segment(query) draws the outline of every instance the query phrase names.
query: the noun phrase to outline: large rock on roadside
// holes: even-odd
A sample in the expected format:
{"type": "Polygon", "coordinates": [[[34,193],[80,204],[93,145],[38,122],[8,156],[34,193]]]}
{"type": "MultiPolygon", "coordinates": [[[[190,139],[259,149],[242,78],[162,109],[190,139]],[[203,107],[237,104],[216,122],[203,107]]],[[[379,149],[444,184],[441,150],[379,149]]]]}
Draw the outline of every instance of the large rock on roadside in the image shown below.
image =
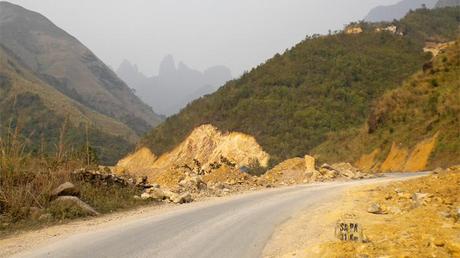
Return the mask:
{"type": "Polygon", "coordinates": [[[161,189],[157,188],[149,188],[151,189],[147,189],[140,197],[144,200],[148,200],[161,201],[166,197],[164,192],[161,189]]]}
{"type": "Polygon", "coordinates": [[[188,203],[193,201],[193,199],[190,193],[189,192],[185,192],[181,194],[175,193],[171,191],[167,190],[164,191],[164,192],[166,199],[168,199],[172,202],[177,204],[188,203]]]}
{"type": "Polygon", "coordinates": [[[73,196],[60,196],[50,203],[51,207],[56,208],[62,210],[78,210],[79,212],[80,213],[84,215],[95,216],[99,215],[100,214],[89,205],[84,202],[77,197],[73,196]]]}
{"type": "Polygon", "coordinates": [[[80,193],[79,189],[69,182],[66,182],[60,185],[51,192],[51,198],[53,199],[59,196],[77,196],[77,198],[80,194],[80,193]]]}
{"type": "Polygon", "coordinates": [[[366,210],[370,213],[375,214],[383,214],[383,210],[379,204],[375,203],[374,203],[366,210]]]}
{"type": "Polygon", "coordinates": [[[427,200],[430,196],[429,194],[425,193],[414,193],[412,196],[412,201],[414,202],[414,206],[417,207],[419,207],[427,204],[427,200]]]}

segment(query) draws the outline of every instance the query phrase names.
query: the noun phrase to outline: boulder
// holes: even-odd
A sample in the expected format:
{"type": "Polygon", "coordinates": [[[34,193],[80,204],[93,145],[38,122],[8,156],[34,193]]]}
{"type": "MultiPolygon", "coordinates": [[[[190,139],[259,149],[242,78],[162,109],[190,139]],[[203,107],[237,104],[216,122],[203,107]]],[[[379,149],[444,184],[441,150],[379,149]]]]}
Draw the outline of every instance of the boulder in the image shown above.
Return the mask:
{"type": "Polygon", "coordinates": [[[69,182],[66,182],[60,185],[51,192],[51,198],[53,199],[59,196],[79,196],[80,194],[79,190],[73,184],[69,182]]]}
{"type": "Polygon", "coordinates": [[[179,194],[169,191],[165,193],[168,199],[172,202],[177,204],[188,203],[193,201],[192,197],[190,193],[186,192],[182,194],[179,194]]]}
{"type": "Polygon", "coordinates": [[[170,200],[168,201],[174,202],[174,200],[176,200],[179,196],[180,195],[176,193],[169,190],[164,190],[165,199],[170,200]]]}
{"type": "Polygon", "coordinates": [[[76,208],[83,214],[85,215],[96,216],[100,214],[89,205],[84,202],[77,197],[73,196],[60,196],[53,201],[51,202],[51,206],[61,209],[65,209],[76,208]]]}
{"type": "Polygon", "coordinates": [[[181,195],[180,195],[179,199],[179,203],[189,203],[193,201],[193,199],[190,193],[185,193],[181,195]]]}
{"type": "Polygon", "coordinates": [[[418,207],[426,204],[427,200],[427,199],[429,196],[429,194],[425,193],[414,193],[412,196],[412,200],[414,203],[415,207],[418,207]]]}
{"type": "Polygon", "coordinates": [[[319,175],[316,175],[315,178],[319,178],[321,177],[325,179],[333,179],[339,176],[339,172],[331,166],[325,163],[321,166],[319,171],[319,175]]]}
{"type": "Polygon", "coordinates": [[[366,210],[370,213],[375,214],[382,214],[383,212],[383,211],[380,205],[376,203],[374,203],[366,210]]]}
{"type": "Polygon", "coordinates": [[[159,201],[163,200],[165,198],[165,194],[161,189],[157,188],[151,188],[147,190],[146,191],[145,193],[149,194],[151,199],[153,199],[159,201]]]}

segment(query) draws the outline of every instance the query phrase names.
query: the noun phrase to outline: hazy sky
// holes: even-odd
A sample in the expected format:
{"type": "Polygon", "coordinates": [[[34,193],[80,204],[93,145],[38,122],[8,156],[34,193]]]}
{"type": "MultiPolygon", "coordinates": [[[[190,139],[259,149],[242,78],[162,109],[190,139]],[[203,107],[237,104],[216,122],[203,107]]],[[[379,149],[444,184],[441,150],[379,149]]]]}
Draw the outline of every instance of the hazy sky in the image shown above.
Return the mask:
{"type": "Polygon", "coordinates": [[[176,60],[182,61],[191,67],[202,70],[213,65],[227,65],[232,71],[233,75],[237,76],[271,57],[278,52],[282,52],[313,33],[326,33],[330,29],[341,29],[345,23],[362,19],[372,7],[396,3],[399,0],[10,0],[12,2],[45,15],[56,24],[80,40],[105,62],[116,69],[124,58],[138,65],[141,71],[149,75],[157,74],[159,63],[166,54],[173,54],[176,60]]]}

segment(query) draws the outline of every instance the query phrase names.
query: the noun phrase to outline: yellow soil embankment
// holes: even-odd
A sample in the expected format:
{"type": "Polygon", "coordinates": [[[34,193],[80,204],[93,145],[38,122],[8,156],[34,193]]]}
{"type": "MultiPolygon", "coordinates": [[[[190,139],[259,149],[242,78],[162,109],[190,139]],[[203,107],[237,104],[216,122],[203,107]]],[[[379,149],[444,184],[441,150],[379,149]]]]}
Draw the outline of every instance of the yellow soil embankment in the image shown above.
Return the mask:
{"type": "Polygon", "coordinates": [[[375,168],[376,164],[376,159],[379,154],[380,154],[381,150],[378,148],[374,150],[369,154],[362,155],[358,161],[356,161],[354,165],[358,168],[365,172],[367,172],[371,171],[375,168]]]}
{"type": "Polygon", "coordinates": [[[394,142],[392,144],[390,151],[381,165],[379,164],[379,160],[377,160],[377,156],[381,153],[380,148],[374,149],[371,153],[362,155],[354,165],[363,171],[386,172],[414,172],[427,170],[429,166],[429,158],[436,145],[438,134],[435,134],[434,136],[420,142],[410,151],[394,142]]]}
{"type": "Polygon", "coordinates": [[[354,193],[348,202],[354,202],[354,206],[348,211],[356,216],[356,221],[360,223],[364,229],[364,233],[368,240],[366,243],[334,241],[325,243],[308,250],[316,250],[315,254],[305,250],[305,256],[300,255],[296,257],[460,257],[460,219],[458,213],[460,206],[460,169],[455,172],[452,171],[404,182],[393,183],[387,186],[368,189],[354,193]],[[374,214],[367,212],[367,208],[375,202],[381,206],[383,214],[374,214]],[[413,196],[418,193],[424,196],[418,203],[413,196]]]}

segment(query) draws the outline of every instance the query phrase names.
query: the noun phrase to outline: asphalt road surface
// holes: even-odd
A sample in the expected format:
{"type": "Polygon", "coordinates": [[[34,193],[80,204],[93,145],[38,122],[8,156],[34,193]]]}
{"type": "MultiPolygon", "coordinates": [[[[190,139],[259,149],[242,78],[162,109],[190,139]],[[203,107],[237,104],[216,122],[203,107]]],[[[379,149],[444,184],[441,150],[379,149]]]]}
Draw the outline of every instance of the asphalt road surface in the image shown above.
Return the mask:
{"type": "Polygon", "coordinates": [[[335,182],[312,185],[304,185],[251,193],[211,202],[205,202],[198,206],[186,205],[174,211],[157,214],[139,220],[123,222],[100,229],[76,234],[53,243],[16,256],[19,257],[120,257],[159,257],[163,258],[174,257],[207,257],[212,258],[239,257],[259,257],[269,239],[277,226],[299,211],[306,212],[325,202],[335,200],[340,197],[344,190],[355,186],[388,181],[399,180],[422,175],[420,174],[396,174],[382,178],[347,182],[335,182]]]}

